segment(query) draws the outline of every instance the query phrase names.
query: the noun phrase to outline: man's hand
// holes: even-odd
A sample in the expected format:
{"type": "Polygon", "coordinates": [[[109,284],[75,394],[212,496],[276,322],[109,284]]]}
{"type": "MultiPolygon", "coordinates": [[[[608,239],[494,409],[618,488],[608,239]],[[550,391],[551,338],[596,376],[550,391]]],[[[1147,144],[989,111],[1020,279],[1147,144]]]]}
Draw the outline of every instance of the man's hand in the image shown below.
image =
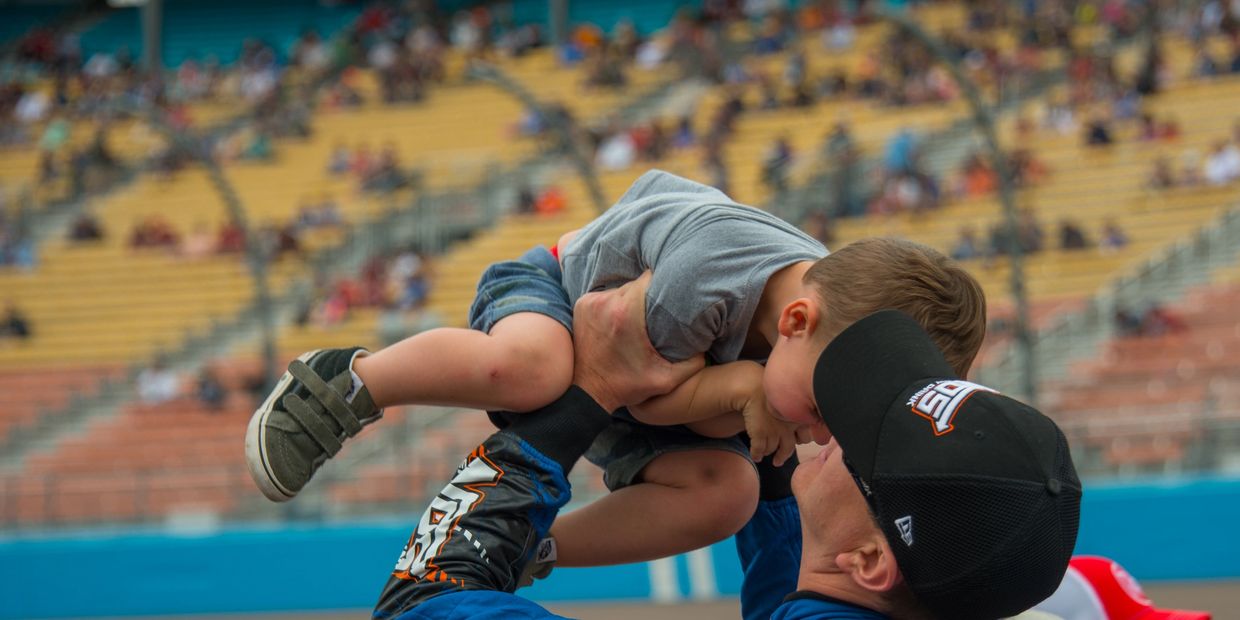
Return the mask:
{"type": "Polygon", "coordinates": [[[574,383],[591,395],[599,405],[610,411],[646,400],[670,391],[704,366],[704,358],[700,356],[673,364],[659,355],[650,342],[647,332],[645,299],[651,275],[648,271],[636,280],[616,289],[586,294],[579,299],[574,309],[574,383]]]}

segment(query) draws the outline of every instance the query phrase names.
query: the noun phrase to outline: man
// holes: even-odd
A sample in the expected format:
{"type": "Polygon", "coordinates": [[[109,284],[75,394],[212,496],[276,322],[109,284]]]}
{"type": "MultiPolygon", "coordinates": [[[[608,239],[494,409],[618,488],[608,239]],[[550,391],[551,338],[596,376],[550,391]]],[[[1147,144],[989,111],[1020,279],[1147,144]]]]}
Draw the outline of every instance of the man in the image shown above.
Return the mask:
{"type": "Polygon", "coordinates": [[[763,499],[754,518],[736,538],[745,574],[741,600],[744,618],[893,618],[992,619],[1017,615],[1053,593],[1065,571],[1076,539],[1081,491],[1065,438],[1053,422],[1033,409],[981,386],[955,378],[935,345],[912,319],[896,311],[882,311],[864,318],[845,330],[824,352],[814,371],[815,397],[824,422],[835,436],[817,457],[796,467],[762,471],[763,499]]]}
{"type": "MultiPolygon", "coordinates": [[[[1063,576],[1076,536],[1080,489],[1062,433],[1042,414],[979,386],[954,378],[940,351],[909,316],[884,310],[848,327],[824,352],[815,369],[815,396],[826,423],[836,436],[816,458],[795,468],[762,467],[764,499],[754,519],[737,537],[746,575],[741,604],[746,618],[1000,618],[1027,609],[1053,592],[1063,576]]],[[[671,388],[692,369],[663,361],[646,341],[642,312],[625,312],[626,304],[642,303],[644,292],[631,285],[609,292],[586,295],[575,309],[575,386],[552,405],[520,419],[476,448],[422,517],[381,595],[375,618],[551,618],[543,608],[510,593],[554,554],[554,547],[539,544],[570,494],[565,475],[615,409],[671,388]]]]}

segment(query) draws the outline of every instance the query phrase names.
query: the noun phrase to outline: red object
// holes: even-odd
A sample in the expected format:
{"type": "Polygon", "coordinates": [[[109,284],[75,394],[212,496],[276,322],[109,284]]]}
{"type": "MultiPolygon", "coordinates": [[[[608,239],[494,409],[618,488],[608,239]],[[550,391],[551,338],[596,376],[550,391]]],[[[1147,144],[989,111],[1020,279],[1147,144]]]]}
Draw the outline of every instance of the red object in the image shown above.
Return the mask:
{"type": "Polygon", "coordinates": [[[1069,569],[1064,581],[1054,595],[1035,609],[1055,613],[1063,609],[1073,610],[1073,618],[1096,617],[1100,620],[1212,620],[1211,613],[1202,611],[1162,610],[1155,608],[1136,581],[1121,565],[1107,558],[1095,556],[1074,556],[1071,561],[1069,569]],[[1094,610],[1093,614],[1080,615],[1083,610],[1094,610]]]}
{"type": "Polygon", "coordinates": [[[562,191],[558,188],[553,186],[546,189],[537,199],[535,205],[535,211],[542,215],[551,215],[563,211],[568,201],[562,191]]]}

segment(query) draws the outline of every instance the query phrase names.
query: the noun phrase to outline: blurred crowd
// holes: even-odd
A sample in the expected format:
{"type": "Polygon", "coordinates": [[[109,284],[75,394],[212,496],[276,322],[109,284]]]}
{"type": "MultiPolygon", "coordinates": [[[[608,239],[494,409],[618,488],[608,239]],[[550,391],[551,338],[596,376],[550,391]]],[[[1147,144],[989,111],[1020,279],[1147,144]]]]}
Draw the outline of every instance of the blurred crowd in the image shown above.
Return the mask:
{"type": "Polygon", "coordinates": [[[1053,236],[1049,241],[1044,227],[1033,210],[1025,209],[1019,212],[1014,235],[1007,233],[1011,228],[1000,222],[992,224],[983,238],[974,226],[966,225],[959,230],[957,238],[950,249],[950,255],[957,260],[989,259],[1010,254],[1014,244],[1024,254],[1029,255],[1052,249],[1070,252],[1093,249],[1106,253],[1114,252],[1129,245],[1128,234],[1112,219],[1106,219],[1095,232],[1091,233],[1078,221],[1072,218],[1063,218],[1058,223],[1053,236]]]}
{"type": "Polygon", "coordinates": [[[147,167],[164,174],[175,173],[194,155],[215,157],[219,162],[246,159],[266,160],[273,156],[271,141],[275,136],[309,135],[308,108],[298,97],[282,97],[290,82],[272,47],[257,40],[245,41],[235,63],[225,68],[215,59],[185,61],[179,68],[169,72],[143,70],[128,51],[97,52],[84,59],[76,34],[37,30],[26,37],[15,58],[6,59],[8,69],[0,83],[0,146],[37,148],[39,165],[35,184],[42,188],[63,181],[67,197],[78,197],[111,183],[123,166],[147,167]],[[193,113],[193,103],[214,102],[236,106],[236,118],[216,120],[221,126],[215,131],[181,135],[185,143],[176,145],[162,134],[165,129],[181,132],[204,129],[193,113]],[[110,143],[119,137],[126,144],[141,145],[134,161],[124,162],[110,143]]]}
{"type": "Polygon", "coordinates": [[[518,191],[514,211],[520,214],[528,215],[533,214],[548,216],[555,215],[563,211],[567,205],[567,198],[560,186],[548,185],[537,190],[526,184],[518,191]]]}
{"type": "MultiPolygon", "coordinates": [[[[984,87],[1007,79],[1006,88],[1014,88],[1048,67],[1041,59],[1046,49],[1061,48],[1066,52],[1067,89],[1044,98],[1042,118],[1018,117],[1014,137],[1003,163],[1015,188],[1037,186],[1055,173],[1029,146],[1041,135],[1077,134],[1086,147],[1100,149],[1131,140],[1162,150],[1177,144],[1183,131],[1176,116],[1147,110],[1143,99],[1181,80],[1210,79],[1233,70],[1230,63],[1211,58],[1210,36],[1227,35],[1240,71],[1240,6],[1223,2],[1178,3],[1172,2],[1134,3],[1120,2],[969,3],[968,31],[944,35],[984,87]],[[1163,35],[1179,35],[1195,42],[1198,57],[1191,69],[1177,74],[1166,59],[1160,38],[1138,41],[1143,50],[1136,70],[1126,76],[1116,69],[1113,43],[1074,44],[1073,31],[1083,26],[1101,26],[1109,42],[1119,42],[1137,35],[1146,22],[1163,35]],[[1007,57],[988,46],[987,33],[999,27],[1015,29],[1022,46],[1007,57]]],[[[926,163],[920,151],[923,136],[905,127],[889,137],[867,174],[847,120],[838,120],[825,139],[818,157],[830,182],[828,199],[820,211],[809,213],[802,225],[810,232],[829,242],[835,220],[842,217],[918,212],[937,207],[945,201],[991,196],[999,189],[1000,177],[988,152],[970,152],[956,168],[942,175],[926,163]]],[[[1025,209],[1015,231],[998,224],[981,233],[970,226],[961,230],[951,252],[961,258],[992,257],[1005,254],[1013,239],[1025,252],[1034,253],[1053,246],[1070,251],[1091,248],[1110,252],[1129,244],[1128,234],[1113,220],[1106,220],[1093,232],[1070,218],[1059,223],[1054,243],[1046,241],[1034,212],[1025,209]]],[[[1149,186],[1156,189],[1200,185],[1225,185],[1240,179],[1240,120],[1229,137],[1219,137],[1205,153],[1186,147],[1178,161],[1159,155],[1147,177],[1149,186]]],[[[936,79],[908,68],[921,66],[917,60],[899,60],[883,68],[900,67],[898,74],[913,82],[897,81],[896,92],[932,93],[936,79]]],[[[772,147],[762,176],[779,182],[778,167],[789,160],[790,151],[781,137],[772,147]]],[[[884,57],[921,59],[925,51],[899,52],[888,41],[884,57]]],[[[922,96],[879,97],[880,102],[896,105],[928,101],[922,96]]],[[[794,52],[784,75],[802,76],[803,60],[794,52]]],[[[890,85],[875,89],[863,88],[852,96],[892,91],[890,85]]],[[[777,97],[763,97],[773,106],[780,105],[777,97]]]]}
{"type": "Polygon", "coordinates": [[[28,215],[29,211],[28,198],[10,185],[0,184],[0,266],[12,266],[28,270],[36,265],[37,259],[36,245],[29,229],[28,215]]]}
{"type": "Polygon", "coordinates": [[[327,173],[333,177],[349,177],[355,181],[358,189],[364,193],[388,193],[401,189],[416,187],[420,182],[419,172],[407,168],[403,165],[395,142],[387,141],[380,150],[376,153],[367,142],[360,142],[352,149],[342,142],[337,143],[330,152],[326,166],[327,173]]]}
{"type": "MultiPolygon", "coordinates": [[[[174,128],[196,127],[191,104],[207,101],[244,103],[244,122],[230,125],[194,146],[220,161],[268,160],[278,156],[274,138],[309,134],[311,109],[362,105],[370,92],[360,84],[359,67],[374,70],[382,103],[417,102],[446,78],[449,49],[471,58],[518,57],[547,44],[540,25],[517,23],[511,3],[493,2],[454,12],[440,10],[432,0],[368,3],[354,22],[330,35],[307,28],[289,50],[278,50],[257,38],[245,42],[231,65],[214,58],[188,59],[169,72],[144,72],[126,49],[84,55],[77,35],[39,29],[17,47],[17,70],[0,87],[0,143],[35,146],[40,152],[38,183],[67,180],[79,196],[123,164],[109,142],[113,125],[142,108],[157,108],[174,128]],[[70,139],[82,122],[88,121],[90,140],[70,139]]],[[[911,37],[891,33],[862,55],[851,69],[815,65],[815,49],[850,50],[868,19],[866,2],[810,0],[792,8],[780,1],[706,0],[698,8],[681,10],[662,28],[646,34],[624,20],[608,30],[578,23],[555,55],[563,65],[581,65],[583,89],[624,89],[634,71],[670,64],[722,86],[723,95],[710,114],[579,124],[562,104],[527,114],[519,129],[526,134],[544,134],[554,123],[569,123],[602,171],[658,165],[675,153],[696,152],[705,178],[716,187],[730,191],[733,177],[725,152],[740,117],[769,110],[810,108],[824,101],[858,99],[879,107],[936,104],[960,98],[952,78],[924,45],[911,37]],[[729,41],[741,43],[743,53],[725,53],[729,41]],[[763,58],[783,53],[777,64],[763,58]]],[[[1047,99],[1041,119],[1018,119],[1016,147],[1005,154],[1004,166],[1016,187],[1037,186],[1055,173],[1027,144],[1039,132],[1077,134],[1091,147],[1104,148],[1129,136],[1159,148],[1175,144],[1182,132],[1177,118],[1144,110],[1141,99],[1180,79],[1205,79],[1240,69],[1240,16],[1234,3],[1211,0],[1195,3],[1057,0],[1033,3],[976,0],[966,4],[966,26],[939,33],[948,50],[991,97],[1022,90],[1050,67],[1050,50],[1066,52],[1067,90],[1047,99]],[[1112,42],[1133,38],[1145,25],[1198,42],[1191,75],[1175,75],[1157,38],[1146,44],[1137,71],[1125,76],[1116,68],[1112,42]],[[1206,43],[1219,33],[1233,35],[1232,57],[1221,57],[1206,43]],[[1073,35],[1083,27],[1100,26],[1108,41],[1080,44],[1073,35]],[[999,45],[999,38],[1012,35],[1017,45],[999,45]]],[[[925,160],[925,133],[907,126],[889,135],[869,166],[848,118],[832,120],[819,148],[798,153],[788,135],[775,135],[756,162],[760,181],[774,197],[789,190],[798,163],[819,162],[830,179],[827,199],[802,222],[815,236],[829,242],[838,217],[930,212],[946,202],[994,195],[1001,182],[993,161],[983,152],[970,153],[954,170],[938,170],[925,160]]],[[[1025,211],[1017,229],[961,230],[952,252],[962,258],[1001,256],[1013,242],[1031,254],[1047,247],[1116,249],[1128,243],[1127,234],[1113,221],[1093,231],[1072,220],[1058,222],[1057,244],[1046,241],[1034,212],[1025,211]]],[[[382,193],[418,185],[419,173],[402,162],[395,143],[375,144],[335,144],[324,167],[329,175],[353,179],[360,191],[382,193]]],[[[246,243],[237,225],[226,222],[213,231],[203,222],[181,231],[158,215],[133,223],[128,244],[135,248],[162,248],[190,258],[242,251],[246,243]]],[[[1155,161],[1148,183],[1158,189],[1200,184],[1221,185],[1240,179],[1240,122],[1229,139],[1221,139],[1205,154],[1187,148],[1176,162],[1166,155],[1155,161]]],[[[260,225],[258,244],[273,256],[298,253],[305,230],[345,225],[334,197],[306,198],[294,221],[260,225]]],[[[0,219],[0,264],[34,264],[33,248],[20,227],[0,219]]],[[[563,209],[564,196],[557,187],[523,191],[517,207],[524,212],[552,213],[563,209]]],[[[148,155],[155,169],[169,175],[187,163],[187,152],[159,142],[148,155]]],[[[106,234],[88,213],[71,229],[70,238],[84,243],[106,234]]]]}
{"type": "MultiPolygon", "coordinates": [[[[1151,189],[1160,190],[1203,185],[1216,186],[1228,185],[1240,179],[1240,118],[1233,123],[1232,136],[1215,140],[1211,145],[1209,153],[1204,156],[1197,149],[1187,148],[1181,152],[1178,164],[1166,155],[1161,155],[1154,161],[1146,181],[1151,189]]],[[[1174,142],[1173,138],[1164,141],[1174,142]]]]}
{"type": "Polygon", "coordinates": [[[1189,329],[1188,323],[1181,314],[1159,303],[1151,303],[1141,308],[1135,308],[1123,306],[1117,308],[1114,315],[1114,323],[1116,331],[1120,337],[1130,338],[1153,337],[1182,333],[1189,329]]]}
{"type": "Polygon", "coordinates": [[[25,312],[15,302],[10,300],[6,304],[3,316],[0,316],[0,341],[8,340],[20,342],[29,339],[33,334],[31,323],[25,312]]]}
{"type": "Polygon", "coordinates": [[[317,278],[313,294],[304,301],[297,313],[296,322],[301,328],[312,325],[320,329],[331,329],[345,322],[359,309],[374,309],[380,312],[378,326],[380,339],[387,345],[409,335],[439,325],[439,318],[425,307],[433,283],[433,264],[428,255],[415,249],[405,249],[395,252],[378,254],[369,259],[356,277],[327,278],[321,274],[317,278]]]}
{"type": "MultiPolygon", "coordinates": [[[[158,250],[189,260],[221,255],[241,255],[246,251],[247,241],[243,228],[232,218],[221,221],[214,229],[204,220],[197,221],[187,231],[178,227],[162,214],[155,213],[144,216],[134,221],[126,238],[127,247],[137,251],[158,250]]],[[[301,255],[304,236],[312,231],[325,230],[344,231],[348,225],[331,193],[322,193],[314,197],[303,197],[293,218],[283,223],[271,221],[260,224],[253,229],[256,241],[256,249],[270,260],[276,260],[287,255],[301,255]]],[[[68,228],[68,240],[79,245],[104,241],[108,234],[95,215],[88,210],[77,216],[68,228]]]]}

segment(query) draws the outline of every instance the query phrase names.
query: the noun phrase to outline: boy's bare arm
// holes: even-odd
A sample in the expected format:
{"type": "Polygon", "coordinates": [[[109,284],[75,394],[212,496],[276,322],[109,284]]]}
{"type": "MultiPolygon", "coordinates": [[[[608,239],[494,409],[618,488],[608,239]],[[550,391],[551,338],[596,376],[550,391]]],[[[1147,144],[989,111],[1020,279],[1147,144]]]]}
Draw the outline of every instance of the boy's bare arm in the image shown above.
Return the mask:
{"type": "Polygon", "coordinates": [[[648,424],[659,425],[684,424],[699,434],[716,437],[732,436],[743,430],[750,435],[751,455],[756,461],[774,453],[776,463],[782,464],[795,450],[797,441],[796,430],[792,425],[777,419],[770,412],[764,395],[762,377],[765,368],[755,362],[737,361],[702,369],[669,393],[629,408],[635,418],[648,424]]]}
{"type": "Polygon", "coordinates": [[[684,425],[690,430],[702,436],[713,438],[727,438],[746,431],[744,415],[740,413],[731,413],[684,425]]]}
{"type": "Polygon", "coordinates": [[[761,391],[763,367],[752,361],[738,361],[704,368],[670,392],[629,408],[634,417],[644,423],[655,425],[689,424],[743,411],[754,394],[761,391]]]}

